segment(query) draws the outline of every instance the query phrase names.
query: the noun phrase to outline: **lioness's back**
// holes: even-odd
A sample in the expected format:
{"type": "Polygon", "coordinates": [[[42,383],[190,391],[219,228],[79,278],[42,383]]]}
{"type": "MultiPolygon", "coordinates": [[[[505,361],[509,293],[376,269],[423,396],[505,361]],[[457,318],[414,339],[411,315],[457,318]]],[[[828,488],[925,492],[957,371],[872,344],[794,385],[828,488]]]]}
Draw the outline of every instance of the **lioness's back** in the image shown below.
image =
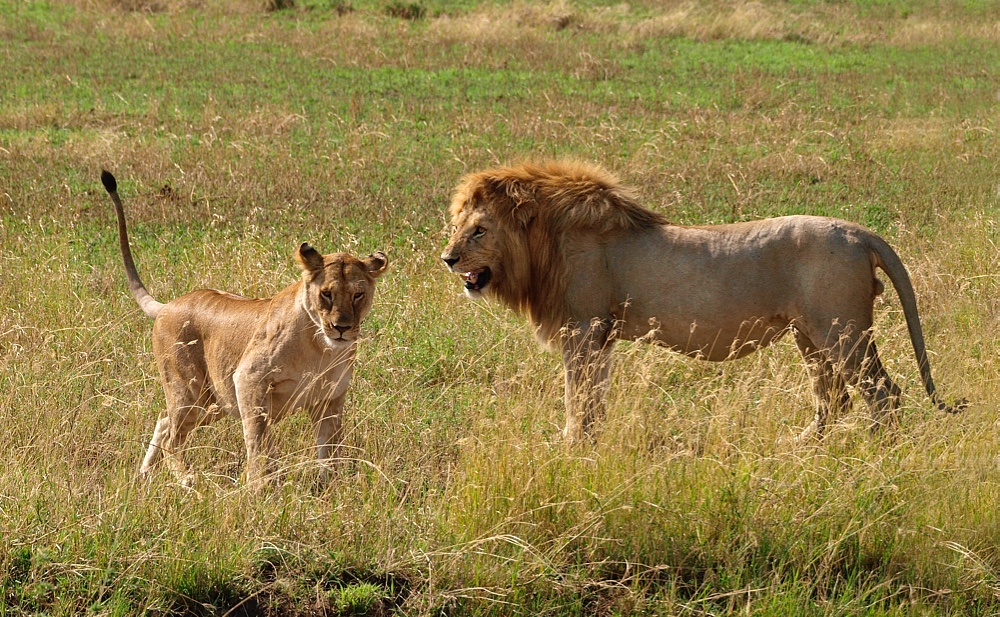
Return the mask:
{"type": "Polygon", "coordinates": [[[267,312],[259,310],[264,305],[271,303],[270,299],[250,299],[217,290],[204,289],[194,291],[179,297],[166,304],[158,316],[153,327],[154,353],[168,352],[171,347],[177,347],[171,353],[175,358],[175,364],[183,364],[183,358],[198,359],[197,364],[204,367],[205,352],[224,361],[227,356],[232,356],[231,364],[236,362],[267,312]],[[233,345],[239,338],[243,339],[244,345],[233,345]]]}

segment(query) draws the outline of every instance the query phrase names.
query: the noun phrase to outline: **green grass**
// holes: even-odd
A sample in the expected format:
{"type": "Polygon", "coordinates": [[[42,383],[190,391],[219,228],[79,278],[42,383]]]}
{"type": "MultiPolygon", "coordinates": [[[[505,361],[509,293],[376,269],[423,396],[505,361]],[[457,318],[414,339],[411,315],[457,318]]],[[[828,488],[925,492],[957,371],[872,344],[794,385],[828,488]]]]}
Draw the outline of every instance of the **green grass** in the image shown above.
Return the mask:
{"type": "Polygon", "coordinates": [[[76,0],[61,2],[0,1],[0,464],[0,615],[334,614],[347,615],[992,615],[1000,609],[1000,471],[996,456],[1000,296],[1000,175],[997,4],[980,0],[661,2],[300,1],[292,8],[267,12],[263,0],[76,0]],[[449,192],[464,172],[501,162],[562,155],[601,162],[638,189],[645,202],[680,224],[713,223],[792,213],[831,214],[868,224],[896,246],[914,279],[936,382],[946,397],[968,396],[974,405],[961,417],[941,417],[923,396],[897,299],[889,292],[878,306],[877,333],[882,359],[904,389],[903,426],[893,440],[869,437],[862,404],[838,421],[823,444],[796,445],[792,438],[810,419],[812,402],[803,364],[788,342],[732,364],[706,365],[642,345],[622,344],[601,438],[595,445],[567,452],[559,437],[563,411],[560,362],[533,342],[527,326],[500,306],[468,302],[439,262],[449,192]],[[307,419],[290,417],[277,429],[285,482],[261,499],[240,484],[244,444],[236,422],[198,429],[190,447],[199,478],[194,490],[181,489],[165,472],[146,484],[134,476],[163,399],[151,353],[150,326],[126,290],[109,201],[98,180],[102,167],[115,172],[125,201],[138,268],[155,297],[164,300],[202,286],[266,297],[296,280],[292,251],[305,239],[325,251],[388,252],[391,272],[380,280],[349,401],[345,461],[330,488],[315,487],[307,419]]]}

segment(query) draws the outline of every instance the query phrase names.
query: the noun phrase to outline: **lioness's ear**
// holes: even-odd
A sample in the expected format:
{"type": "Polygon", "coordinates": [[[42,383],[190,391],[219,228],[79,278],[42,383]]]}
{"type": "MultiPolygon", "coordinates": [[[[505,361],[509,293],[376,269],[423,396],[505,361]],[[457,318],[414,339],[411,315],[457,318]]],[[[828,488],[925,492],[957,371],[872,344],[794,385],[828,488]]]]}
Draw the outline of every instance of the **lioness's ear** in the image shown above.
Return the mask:
{"type": "Polygon", "coordinates": [[[306,242],[303,242],[300,246],[296,255],[296,258],[304,270],[315,272],[324,268],[324,260],[322,255],[306,242]]]}
{"type": "Polygon", "coordinates": [[[388,263],[388,259],[384,252],[379,251],[362,260],[368,272],[373,278],[377,278],[383,274],[387,269],[388,263]]]}

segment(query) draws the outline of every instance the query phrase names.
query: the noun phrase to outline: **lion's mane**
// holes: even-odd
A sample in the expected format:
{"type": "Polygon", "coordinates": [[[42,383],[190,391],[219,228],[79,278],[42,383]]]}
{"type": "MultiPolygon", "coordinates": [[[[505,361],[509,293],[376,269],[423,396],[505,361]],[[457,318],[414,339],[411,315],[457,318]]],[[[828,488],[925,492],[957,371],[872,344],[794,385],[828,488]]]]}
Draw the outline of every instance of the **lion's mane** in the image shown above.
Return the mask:
{"type": "Polygon", "coordinates": [[[543,163],[525,163],[466,174],[455,190],[450,209],[452,217],[467,209],[481,209],[492,215],[501,231],[499,242],[504,268],[504,276],[492,291],[497,298],[532,321],[541,340],[551,342],[557,337],[568,316],[566,293],[572,265],[566,255],[568,245],[587,236],[605,237],[667,224],[663,216],[640,205],[633,192],[620,184],[617,178],[598,166],[575,161],[551,161],[543,163]]]}

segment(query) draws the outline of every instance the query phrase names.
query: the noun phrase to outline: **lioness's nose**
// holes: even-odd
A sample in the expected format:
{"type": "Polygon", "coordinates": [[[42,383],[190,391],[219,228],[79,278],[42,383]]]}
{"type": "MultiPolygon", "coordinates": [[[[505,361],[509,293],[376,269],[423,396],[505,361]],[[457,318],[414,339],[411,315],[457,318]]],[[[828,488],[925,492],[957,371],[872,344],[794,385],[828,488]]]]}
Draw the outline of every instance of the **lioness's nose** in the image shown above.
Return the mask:
{"type": "Polygon", "coordinates": [[[351,329],[352,325],[336,325],[335,323],[334,327],[336,330],[342,334],[346,332],[351,329]]]}
{"type": "Polygon", "coordinates": [[[455,257],[450,257],[443,255],[442,258],[449,268],[453,267],[455,263],[459,262],[459,258],[455,257]]]}

